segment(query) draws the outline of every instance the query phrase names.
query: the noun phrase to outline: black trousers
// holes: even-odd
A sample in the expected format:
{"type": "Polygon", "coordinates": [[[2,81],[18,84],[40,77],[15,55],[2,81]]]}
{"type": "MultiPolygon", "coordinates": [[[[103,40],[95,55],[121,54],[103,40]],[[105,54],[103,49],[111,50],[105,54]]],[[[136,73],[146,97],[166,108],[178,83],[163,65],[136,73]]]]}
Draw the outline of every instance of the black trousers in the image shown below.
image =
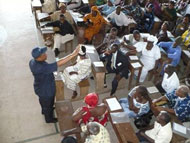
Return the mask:
{"type": "Polygon", "coordinates": [[[46,123],[47,122],[52,121],[53,117],[53,109],[55,96],[51,97],[39,97],[39,102],[41,106],[42,110],[42,114],[44,114],[45,118],[46,123]]]}

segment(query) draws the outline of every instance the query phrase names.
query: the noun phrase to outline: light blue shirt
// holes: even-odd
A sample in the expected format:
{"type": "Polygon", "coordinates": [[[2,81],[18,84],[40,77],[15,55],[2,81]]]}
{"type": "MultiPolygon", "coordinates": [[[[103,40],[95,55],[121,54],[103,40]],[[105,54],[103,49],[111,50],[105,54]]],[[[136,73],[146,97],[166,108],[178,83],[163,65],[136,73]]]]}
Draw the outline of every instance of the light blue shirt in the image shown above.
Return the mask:
{"type": "Polygon", "coordinates": [[[174,48],[173,46],[174,42],[160,42],[158,45],[158,46],[163,48],[163,46],[166,50],[166,51],[168,58],[172,59],[172,60],[171,64],[175,67],[179,64],[181,57],[181,48],[182,47],[178,46],[174,48]]]}
{"type": "Polygon", "coordinates": [[[114,6],[108,6],[107,4],[105,5],[104,5],[102,9],[102,13],[107,16],[112,13],[112,12],[116,10],[116,7],[114,6]]]}

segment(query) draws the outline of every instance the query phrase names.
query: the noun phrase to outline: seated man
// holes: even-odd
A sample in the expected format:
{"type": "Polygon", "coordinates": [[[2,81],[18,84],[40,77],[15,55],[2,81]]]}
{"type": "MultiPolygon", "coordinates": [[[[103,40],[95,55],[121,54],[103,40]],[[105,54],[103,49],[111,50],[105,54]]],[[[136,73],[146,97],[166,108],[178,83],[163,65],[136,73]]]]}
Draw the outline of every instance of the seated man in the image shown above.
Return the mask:
{"type": "MultiPolygon", "coordinates": [[[[144,82],[145,79],[148,73],[148,71],[149,71],[155,68],[156,67],[157,67],[159,60],[161,57],[160,49],[159,48],[156,44],[157,42],[157,38],[151,35],[147,38],[147,43],[142,44],[142,42],[138,42],[138,43],[134,45],[136,47],[136,51],[139,52],[141,52],[140,60],[144,66],[143,66],[139,82],[144,82]]],[[[137,75],[138,75],[138,73],[134,73],[137,75]]]]}
{"type": "Polygon", "coordinates": [[[179,84],[179,79],[175,71],[175,69],[171,64],[167,64],[169,65],[166,65],[164,69],[164,73],[162,81],[159,81],[156,85],[157,89],[158,87],[159,92],[164,94],[166,93],[170,93],[172,92],[179,87],[180,83],[179,84]]]}
{"type": "Polygon", "coordinates": [[[166,94],[160,98],[154,101],[153,102],[156,107],[155,108],[159,111],[166,111],[171,114],[177,116],[178,119],[182,122],[186,122],[190,121],[190,102],[189,89],[186,85],[182,85],[178,87],[177,90],[175,90],[171,93],[166,94]],[[167,108],[159,106],[156,106],[156,102],[157,103],[161,101],[165,101],[169,102],[169,106],[172,108],[167,108]]]}
{"type": "Polygon", "coordinates": [[[190,48],[190,25],[188,28],[188,30],[187,30],[182,34],[181,39],[182,37],[183,47],[181,48],[185,49],[190,48]]]}
{"type": "Polygon", "coordinates": [[[113,10],[114,12],[116,8],[114,4],[114,0],[109,0],[106,2],[108,3],[99,7],[102,14],[106,16],[107,16],[113,12],[113,10]]]}
{"type": "Polygon", "coordinates": [[[181,18],[177,18],[179,19],[177,20],[175,28],[173,30],[173,34],[174,32],[175,37],[180,36],[187,30],[190,23],[190,15],[188,14],[186,14],[185,17],[181,18]]]}
{"type": "Polygon", "coordinates": [[[86,22],[87,28],[86,28],[84,33],[84,37],[86,41],[86,44],[88,44],[92,42],[92,39],[94,35],[98,34],[101,29],[103,25],[104,24],[108,24],[108,23],[103,17],[98,10],[98,7],[97,6],[93,6],[91,9],[91,13],[87,14],[83,19],[84,19],[84,22],[86,22]]]}
{"type": "Polygon", "coordinates": [[[68,88],[72,90],[73,90],[73,94],[72,98],[75,98],[77,96],[76,85],[80,82],[85,79],[90,75],[91,71],[91,62],[90,58],[86,55],[86,48],[83,46],[82,45],[78,54],[77,61],[76,59],[76,64],[72,66],[66,68],[63,73],[64,81],[64,82],[67,87],[68,88]]]}
{"type": "Polygon", "coordinates": [[[101,54],[105,52],[106,50],[110,49],[110,47],[113,43],[118,42],[119,42],[119,40],[118,35],[117,37],[118,32],[117,28],[113,27],[112,27],[109,33],[106,34],[102,44],[99,45],[96,49],[98,53],[98,55],[99,53],[101,57],[101,54]]]}
{"type": "MultiPolygon", "coordinates": [[[[116,74],[112,82],[112,89],[110,94],[111,96],[116,92],[118,85],[119,82],[124,76],[127,80],[129,71],[128,65],[129,67],[129,62],[127,56],[124,55],[119,49],[120,45],[117,43],[113,43],[111,46],[111,50],[109,50],[105,52],[104,51],[104,56],[102,56],[102,60],[106,59],[107,61],[106,67],[108,74],[110,73],[114,73],[116,74]]],[[[105,80],[105,86],[106,84],[106,79],[105,80]]],[[[106,76],[104,77],[106,78],[106,76]]]]}
{"type": "Polygon", "coordinates": [[[121,33],[125,34],[125,31],[127,34],[128,30],[127,32],[128,28],[128,25],[133,23],[133,24],[137,23],[133,20],[134,19],[127,16],[121,11],[121,7],[119,6],[118,6],[115,11],[108,15],[107,17],[111,22],[111,23],[113,26],[118,28],[119,29],[119,33],[121,33]]]}
{"type": "Polygon", "coordinates": [[[157,43],[171,41],[169,37],[168,36],[167,32],[169,25],[170,24],[166,21],[164,22],[163,23],[159,32],[157,35],[158,41],[157,43]]]}
{"type": "Polygon", "coordinates": [[[162,65],[170,64],[175,67],[179,64],[181,57],[181,49],[180,45],[182,41],[182,39],[180,36],[176,38],[174,42],[160,42],[158,45],[159,47],[164,49],[164,50],[167,55],[168,59],[165,61],[164,62],[162,65]]]}
{"type": "Polygon", "coordinates": [[[89,122],[87,125],[80,128],[75,128],[70,130],[64,131],[62,133],[63,136],[67,136],[71,134],[80,133],[84,133],[84,139],[83,143],[102,143],[100,142],[107,143],[111,143],[110,137],[108,132],[106,128],[102,125],[96,122],[89,122]]]}
{"type": "Polygon", "coordinates": [[[45,13],[50,13],[48,14],[55,12],[56,10],[56,1],[54,0],[45,0],[43,4],[42,5],[42,12],[45,13]]]}
{"type": "Polygon", "coordinates": [[[89,93],[89,94],[85,96],[84,101],[86,105],[81,108],[78,108],[73,114],[73,121],[77,122],[81,127],[84,123],[85,125],[91,121],[100,123],[101,125],[106,126],[108,120],[108,116],[107,107],[104,103],[98,104],[99,98],[97,94],[93,93],[89,93]]]}
{"type": "Polygon", "coordinates": [[[65,17],[62,13],[60,16],[60,20],[55,21],[50,23],[48,23],[44,26],[53,26],[54,28],[54,30],[56,34],[54,36],[54,50],[56,58],[58,56],[60,52],[59,49],[61,48],[61,44],[63,44],[73,39],[74,39],[74,31],[71,25],[72,24],[69,24],[65,19],[65,17]]]}
{"type": "Polygon", "coordinates": [[[81,6],[82,0],[72,0],[67,3],[67,8],[68,10],[72,10],[76,8],[79,8],[81,6]]]}
{"type": "Polygon", "coordinates": [[[153,6],[153,10],[154,14],[155,15],[159,17],[161,16],[161,9],[159,1],[155,0],[148,0],[148,1],[145,6],[146,7],[150,4],[154,5],[153,6]]]}
{"type": "Polygon", "coordinates": [[[149,34],[152,28],[154,23],[154,19],[153,6],[154,5],[150,4],[145,8],[145,11],[142,17],[141,16],[141,20],[139,24],[138,22],[138,26],[137,26],[139,30],[139,31],[144,32],[148,32],[149,34]]]}
{"type": "Polygon", "coordinates": [[[166,112],[165,111],[161,111],[159,115],[156,118],[156,120],[154,124],[144,131],[145,130],[141,130],[137,133],[137,137],[138,137],[140,142],[153,143],[170,143],[170,142],[172,139],[172,135],[173,135],[172,131],[171,120],[170,115],[166,112]]]}
{"type": "Polygon", "coordinates": [[[147,91],[146,87],[142,86],[137,86],[133,88],[129,93],[127,98],[121,98],[119,101],[124,110],[124,112],[126,112],[129,117],[132,118],[139,117],[149,112],[150,111],[150,107],[151,99],[148,95],[148,91],[147,91]]]}

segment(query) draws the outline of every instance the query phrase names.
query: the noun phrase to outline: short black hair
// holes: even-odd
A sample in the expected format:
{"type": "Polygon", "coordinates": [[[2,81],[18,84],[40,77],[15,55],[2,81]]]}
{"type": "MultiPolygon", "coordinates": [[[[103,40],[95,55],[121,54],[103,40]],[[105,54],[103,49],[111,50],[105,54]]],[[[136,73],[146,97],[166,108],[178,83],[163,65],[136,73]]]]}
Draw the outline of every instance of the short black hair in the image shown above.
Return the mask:
{"type": "Polygon", "coordinates": [[[70,136],[64,138],[63,139],[61,142],[62,143],[77,143],[77,141],[74,137],[70,136]]]}
{"type": "Polygon", "coordinates": [[[139,30],[135,30],[134,29],[133,34],[140,34],[140,31],[139,30]]]}
{"type": "Polygon", "coordinates": [[[148,101],[150,101],[151,100],[148,94],[148,91],[146,87],[142,85],[140,85],[139,87],[138,85],[137,91],[138,89],[138,93],[142,96],[148,101]]]}
{"type": "Polygon", "coordinates": [[[60,18],[65,18],[64,14],[60,14],[60,18]]]}
{"type": "Polygon", "coordinates": [[[161,113],[163,116],[163,120],[164,120],[166,124],[170,122],[171,120],[171,118],[168,112],[164,111],[161,112],[161,113]]]}
{"type": "Polygon", "coordinates": [[[118,32],[118,29],[116,27],[112,27],[110,31],[118,32]]]}

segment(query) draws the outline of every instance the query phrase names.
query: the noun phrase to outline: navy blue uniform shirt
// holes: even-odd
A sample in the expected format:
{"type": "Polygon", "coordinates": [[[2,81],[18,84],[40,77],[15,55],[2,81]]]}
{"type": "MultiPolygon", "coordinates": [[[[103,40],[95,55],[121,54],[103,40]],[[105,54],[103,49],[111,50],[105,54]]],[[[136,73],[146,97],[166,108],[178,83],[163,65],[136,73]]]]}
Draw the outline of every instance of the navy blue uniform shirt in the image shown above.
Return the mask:
{"type": "Polygon", "coordinates": [[[55,62],[51,64],[48,64],[48,63],[44,61],[40,62],[35,60],[36,59],[32,59],[29,64],[32,74],[33,72],[34,80],[34,89],[36,94],[40,97],[51,97],[55,96],[55,79],[53,73],[55,71],[57,71],[57,63],[55,62]]]}

